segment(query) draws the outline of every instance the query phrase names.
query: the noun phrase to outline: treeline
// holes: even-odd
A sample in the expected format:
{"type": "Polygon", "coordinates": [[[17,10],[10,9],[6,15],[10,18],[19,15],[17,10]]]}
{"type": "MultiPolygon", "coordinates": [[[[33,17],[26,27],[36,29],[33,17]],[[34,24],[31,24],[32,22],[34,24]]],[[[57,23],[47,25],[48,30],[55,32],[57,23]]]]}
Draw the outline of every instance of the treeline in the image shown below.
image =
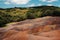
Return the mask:
{"type": "Polygon", "coordinates": [[[1,9],[0,10],[0,27],[4,26],[6,23],[15,22],[21,21],[27,19],[31,19],[40,17],[49,16],[60,16],[60,8],[59,7],[49,6],[38,6],[40,7],[35,7],[23,8],[16,8],[18,7],[13,8],[1,9]]]}

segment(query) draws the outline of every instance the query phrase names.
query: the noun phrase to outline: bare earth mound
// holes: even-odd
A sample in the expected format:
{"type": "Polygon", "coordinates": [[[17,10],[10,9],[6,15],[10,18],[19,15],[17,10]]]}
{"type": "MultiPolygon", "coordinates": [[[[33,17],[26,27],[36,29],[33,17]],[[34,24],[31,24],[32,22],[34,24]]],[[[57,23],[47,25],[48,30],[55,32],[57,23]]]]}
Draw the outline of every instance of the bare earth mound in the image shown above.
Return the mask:
{"type": "Polygon", "coordinates": [[[5,28],[0,28],[0,40],[60,40],[60,17],[42,17],[44,18],[31,19],[19,22],[15,22],[14,24],[7,24],[7,27],[5,28]]]}

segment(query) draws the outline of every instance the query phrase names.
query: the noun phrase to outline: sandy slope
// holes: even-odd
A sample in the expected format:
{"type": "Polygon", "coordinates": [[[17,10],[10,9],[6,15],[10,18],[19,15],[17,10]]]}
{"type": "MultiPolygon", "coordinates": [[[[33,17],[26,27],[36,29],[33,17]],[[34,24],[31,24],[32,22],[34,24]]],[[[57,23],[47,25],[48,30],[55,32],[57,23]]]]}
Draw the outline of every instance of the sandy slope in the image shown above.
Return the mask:
{"type": "Polygon", "coordinates": [[[39,18],[27,20],[19,22],[15,22],[14,24],[7,24],[8,27],[4,28],[0,28],[0,40],[60,40],[60,17],[42,17],[44,18],[39,18]]]}

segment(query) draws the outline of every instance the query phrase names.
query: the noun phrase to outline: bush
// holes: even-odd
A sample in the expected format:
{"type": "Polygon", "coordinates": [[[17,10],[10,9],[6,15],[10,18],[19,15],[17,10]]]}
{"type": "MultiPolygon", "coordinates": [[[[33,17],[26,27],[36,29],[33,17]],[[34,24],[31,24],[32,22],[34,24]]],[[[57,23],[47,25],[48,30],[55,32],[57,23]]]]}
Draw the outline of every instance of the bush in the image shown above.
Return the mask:
{"type": "Polygon", "coordinates": [[[44,7],[39,7],[33,8],[35,7],[29,8],[21,8],[23,9],[19,8],[13,8],[9,9],[11,8],[7,9],[1,9],[0,12],[0,26],[2,26],[6,24],[7,23],[12,22],[16,22],[21,21],[27,19],[31,19],[40,17],[49,16],[60,16],[60,8],[56,7],[48,7],[42,6],[44,7]]]}

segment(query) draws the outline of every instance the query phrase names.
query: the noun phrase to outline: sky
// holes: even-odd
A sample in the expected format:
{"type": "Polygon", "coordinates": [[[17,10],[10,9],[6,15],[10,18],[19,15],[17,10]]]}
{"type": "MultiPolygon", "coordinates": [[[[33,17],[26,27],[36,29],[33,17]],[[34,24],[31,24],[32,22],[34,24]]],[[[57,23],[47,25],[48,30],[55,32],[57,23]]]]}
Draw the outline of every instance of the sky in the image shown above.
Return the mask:
{"type": "Polygon", "coordinates": [[[60,7],[60,0],[0,0],[0,8],[5,8],[18,7],[27,7],[40,6],[44,5],[51,6],[56,6],[60,7]]]}

